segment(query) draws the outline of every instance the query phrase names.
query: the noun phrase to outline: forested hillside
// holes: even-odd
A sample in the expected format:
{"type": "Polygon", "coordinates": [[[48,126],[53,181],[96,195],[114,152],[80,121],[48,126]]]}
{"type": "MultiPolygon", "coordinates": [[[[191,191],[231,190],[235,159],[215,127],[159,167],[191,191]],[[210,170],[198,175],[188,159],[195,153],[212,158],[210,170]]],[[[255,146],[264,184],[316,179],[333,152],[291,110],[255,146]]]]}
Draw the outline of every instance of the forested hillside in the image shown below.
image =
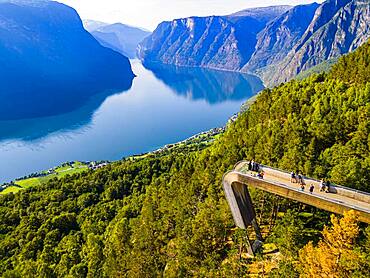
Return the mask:
{"type": "Polygon", "coordinates": [[[370,42],[368,42],[362,46],[356,51],[340,58],[339,62],[334,65],[331,71],[331,76],[333,79],[337,77],[343,81],[350,83],[365,84],[370,82],[370,42]]]}
{"type": "Polygon", "coordinates": [[[163,155],[151,155],[134,161],[130,159],[118,162],[100,170],[53,180],[44,185],[13,195],[0,196],[0,274],[5,277],[169,277],[232,277],[243,276],[257,269],[276,277],[312,277],[305,267],[315,260],[314,270],[335,260],[337,268],[325,268],[335,277],[369,277],[369,254],[370,238],[366,239],[364,226],[358,227],[352,214],[343,221],[332,220],[334,227],[323,232],[324,240],[316,247],[324,224],[329,224],[328,213],[256,191],[252,193],[258,217],[268,241],[279,247],[280,255],[276,254],[274,266],[267,255],[252,259],[245,257],[244,232],[235,228],[221,185],[222,175],[240,159],[253,158],[259,162],[288,170],[299,170],[307,175],[320,178],[325,177],[336,183],[370,192],[370,120],[370,84],[367,77],[354,80],[347,73],[348,67],[353,71],[359,61],[368,61],[369,43],[357,52],[340,60],[331,73],[312,76],[302,81],[292,81],[271,90],[262,91],[253,105],[228,127],[227,131],[209,147],[201,151],[178,151],[163,155]],[[336,246],[327,245],[334,241],[331,234],[340,236],[336,246]]]}

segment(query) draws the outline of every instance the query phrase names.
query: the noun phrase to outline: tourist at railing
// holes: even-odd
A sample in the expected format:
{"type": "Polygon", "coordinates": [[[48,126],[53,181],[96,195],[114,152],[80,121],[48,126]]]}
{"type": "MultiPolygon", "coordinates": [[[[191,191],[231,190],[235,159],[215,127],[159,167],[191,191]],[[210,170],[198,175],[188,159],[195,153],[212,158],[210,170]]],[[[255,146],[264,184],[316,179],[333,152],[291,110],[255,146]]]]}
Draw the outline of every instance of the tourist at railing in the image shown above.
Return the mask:
{"type": "Polygon", "coordinates": [[[260,168],[258,163],[257,163],[253,160],[251,160],[248,165],[248,170],[251,171],[255,172],[259,172],[259,168],[260,168]]]}
{"type": "Polygon", "coordinates": [[[303,185],[304,185],[304,181],[302,175],[300,174],[297,175],[297,180],[298,184],[303,185]]]}
{"type": "Polygon", "coordinates": [[[249,160],[248,166],[248,170],[251,171],[252,171],[253,165],[254,160],[250,161],[249,160]]]}
{"type": "Polygon", "coordinates": [[[323,179],[321,179],[320,182],[319,187],[320,189],[320,193],[321,192],[325,191],[325,183],[323,179]]]}
{"type": "Polygon", "coordinates": [[[325,180],[321,179],[320,182],[319,186],[320,188],[320,192],[323,192],[330,193],[330,188],[331,186],[329,181],[327,180],[325,180]]]}
{"type": "Polygon", "coordinates": [[[295,183],[296,181],[296,175],[294,171],[292,172],[291,173],[291,183],[295,183]]]}
{"type": "Polygon", "coordinates": [[[326,193],[330,193],[330,188],[331,186],[329,181],[326,181],[325,185],[326,187],[325,193],[326,191],[326,193]]]}
{"type": "MultiPolygon", "coordinates": [[[[290,174],[290,182],[292,183],[296,183],[300,186],[300,190],[304,192],[306,183],[305,184],[304,176],[298,171],[292,171],[290,174]]],[[[259,164],[253,159],[248,162],[248,170],[257,173],[252,175],[255,177],[259,177],[257,178],[263,179],[265,174],[259,164]]],[[[321,178],[319,185],[320,192],[323,192],[330,193],[330,188],[331,186],[329,181],[322,179],[321,178]]],[[[309,192],[312,193],[314,192],[315,186],[316,185],[312,184],[308,188],[309,192]]]]}
{"type": "Polygon", "coordinates": [[[296,173],[295,176],[296,181],[294,182],[300,184],[299,175],[298,169],[295,173],[296,173]]]}

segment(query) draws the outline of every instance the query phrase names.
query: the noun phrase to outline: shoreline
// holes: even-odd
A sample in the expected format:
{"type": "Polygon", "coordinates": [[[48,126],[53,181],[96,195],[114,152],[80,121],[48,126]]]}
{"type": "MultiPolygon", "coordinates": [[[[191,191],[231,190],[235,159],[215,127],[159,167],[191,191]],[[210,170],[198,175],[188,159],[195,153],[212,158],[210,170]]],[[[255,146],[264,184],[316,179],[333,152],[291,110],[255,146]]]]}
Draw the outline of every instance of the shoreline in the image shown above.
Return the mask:
{"type": "Polygon", "coordinates": [[[170,144],[167,144],[155,150],[140,154],[136,154],[113,161],[104,160],[94,161],[76,161],[66,162],[52,168],[29,174],[15,179],[11,181],[0,184],[0,196],[11,193],[15,193],[19,191],[34,186],[32,185],[25,187],[19,184],[31,184],[35,183],[41,184],[45,180],[57,177],[58,178],[64,176],[59,174],[64,173],[66,175],[75,173],[90,170],[96,170],[107,166],[110,164],[122,161],[139,159],[151,155],[159,155],[164,154],[182,146],[197,145],[207,146],[213,142],[217,136],[225,132],[229,124],[237,119],[238,114],[234,114],[228,121],[225,126],[213,128],[209,130],[198,133],[188,138],[178,142],[170,144]],[[74,164],[83,165],[86,167],[78,166],[80,168],[73,167],[74,164]],[[82,171],[75,171],[79,169],[82,171]],[[70,167],[67,169],[64,167],[70,167]],[[64,170],[57,170],[62,169],[64,170]]]}
{"type": "MultiPolygon", "coordinates": [[[[56,172],[56,170],[61,168],[68,164],[70,165],[77,164],[82,164],[86,166],[80,171],[92,170],[96,170],[116,162],[143,158],[152,155],[162,155],[183,147],[188,148],[192,146],[196,146],[198,150],[207,146],[213,142],[218,136],[226,131],[228,125],[236,121],[240,113],[245,112],[254,101],[259,93],[254,96],[242,104],[238,113],[236,113],[230,117],[224,126],[212,128],[206,131],[195,134],[188,138],[178,142],[167,144],[155,150],[140,154],[134,154],[127,157],[122,157],[121,159],[112,161],[107,160],[87,161],[75,161],[65,162],[59,165],[53,167],[48,170],[43,170],[26,175],[15,179],[9,182],[0,183],[0,195],[5,195],[4,191],[9,191],[8,193],[14,192],[10,189],[15,187],[21,190],[26,189],[18,184],[20,183],[37,183],[41,184],[43,181],[35,181],[35,179],[46,180],[56,177],[61,177],[60,173],[56,172]]],[[[78,172],[76,168],[71,167],[71,174],[78,172]]],[[[65,175],[69,175],[69,171],[64,171],[65,175]]]]}

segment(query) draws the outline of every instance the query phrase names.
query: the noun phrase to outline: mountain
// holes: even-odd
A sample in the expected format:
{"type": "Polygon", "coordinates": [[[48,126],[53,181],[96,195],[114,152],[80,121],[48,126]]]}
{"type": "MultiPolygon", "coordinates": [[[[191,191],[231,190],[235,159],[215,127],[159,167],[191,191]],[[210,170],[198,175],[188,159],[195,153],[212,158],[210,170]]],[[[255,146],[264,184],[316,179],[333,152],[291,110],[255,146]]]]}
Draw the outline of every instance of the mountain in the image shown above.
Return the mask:
{"type": "Polygon", "coordinates": [[[75,109],[91,95],[104,91],[111,91],[124,90],[130,87],[134,76],[128,59],[116,52],[101,46],[83,27],[81,19],[75,10],[61,3],[50,1],[0,1],[0,69],[0,120],[43,116],[59,114],[75,109]]]}
{"type": "Polygon", "coordinates": [[[257,41],[254,52],[251,58],[241,71],[253,72],[256,70],[283,60],[289,52],[303,35],[310,24],[319,5],[320,4],[315,3],[308,5],[302,5],[294,7],[269,23],[257,36],[257,41]]]}
{"type": "Polygon", "coordinates": [[[149,31],[134,27],[119,23],[111,24],[106,24],[89,20],[84,22],[85,28],[104,46],[112,49],[130,58],[136,58],[136,49],[138,45],[143,39],[151,34],[149,31]]]}
{"type": "Polygon", "coordinates": [[[239,18],[247,17],[252,18],[262,23],[271,21],[272,20],[283,13],[292,8],[292,6],[286,5],[280,5],[276,6],[262,7],[252,8],[246,9],[232,14],[228,17],[234,18],[241,17],[239,18]]]}
{"type": "Polygon", "coordinates": [[[171,22],[162,22],[153,33],[138,45],[138,57],[146,63],[155,62],[180,66],[197,66],[210,68],[231,70],[235,71],[240,69],[250,58],[252,54],[257,40],[255,36],[265,27],[266,23],[290,8],[289,6],[281,6],[277,7],[273,7],[250,9],[227,16],[194,17],[174,20],[171,22]]]}
{"type": "Polygon", "coordinates": [[[334,59],[356,49],[370,38],[370,0],[328,0],[320,5],[316,3],[292,7],[283,6],[249,9],[227,16],[214,16],[199,18],[194,17],[161,23],[155,31],[139,45],[138,51],[140,59],[147,63],[151,62],[187,66],[193,66],[245,72],[259,75],[267,86],[271,86],[291,79],[300,73],[329,59],[334,59]]]}
{"type": "Polygon", "coordinates": [[[275,66],[265,69],[262,74],[264,80],[269,80],[270,85],[286,81],[292,78],[302,71],[306,70],[326,60],[336,58],[354,50],[370,39],[370,0],[343,0],[339,1],[335,0],[330,0],[325,2],[318,8],[312,21],[305,32],[302,37],[283,61],[275,66]]]}
{"type": "Polygon", "coordinates": [[[100,28],[101,27],[109,25],[108,23],[103,22],[94,20],[84,19],[83,21],[83,25],[86,30],[90,32],[94,31],[100,28]]]}

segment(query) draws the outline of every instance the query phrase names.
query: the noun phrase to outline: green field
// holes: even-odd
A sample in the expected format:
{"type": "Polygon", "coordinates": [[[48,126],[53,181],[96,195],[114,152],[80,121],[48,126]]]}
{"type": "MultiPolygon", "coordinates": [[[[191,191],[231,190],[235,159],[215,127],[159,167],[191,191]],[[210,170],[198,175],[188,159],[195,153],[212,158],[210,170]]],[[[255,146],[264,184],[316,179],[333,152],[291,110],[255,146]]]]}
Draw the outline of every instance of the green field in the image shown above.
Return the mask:
{"type": "Polygon", "coordinates": [[[15,182],[16,184],[23,188],[27,188],[37,186],[41,184],[42,183],[42,179],[46,178],[45,177],[39,178],[32,178],[21,180],[15,182]]]}
{"type": "Polygon", "coordinates": [[[22,191],[22,188],[15,186],[11,186],[7,188],[1,192],[0,191],[0,195],[3,195],[11,193],[16,193],[20,191],[21,189],[22,191]]]}
{"type": "Polygon", "coordinates": [[[16,193],[20,191],[21,190],[33,187],[38,186],[54,178],[61,178],[67,175],[71,175],[85,171],[88,169],[88,166],[80,162],[74,162],[73,166],[67,165],[58,167],[54,169],[55,173],[50,174],[46,176],[29,178],[15,181],[14,180],[15,186],[10,186],[0,193],[0,195],[4,195],[10,193],[16,193]]]}

